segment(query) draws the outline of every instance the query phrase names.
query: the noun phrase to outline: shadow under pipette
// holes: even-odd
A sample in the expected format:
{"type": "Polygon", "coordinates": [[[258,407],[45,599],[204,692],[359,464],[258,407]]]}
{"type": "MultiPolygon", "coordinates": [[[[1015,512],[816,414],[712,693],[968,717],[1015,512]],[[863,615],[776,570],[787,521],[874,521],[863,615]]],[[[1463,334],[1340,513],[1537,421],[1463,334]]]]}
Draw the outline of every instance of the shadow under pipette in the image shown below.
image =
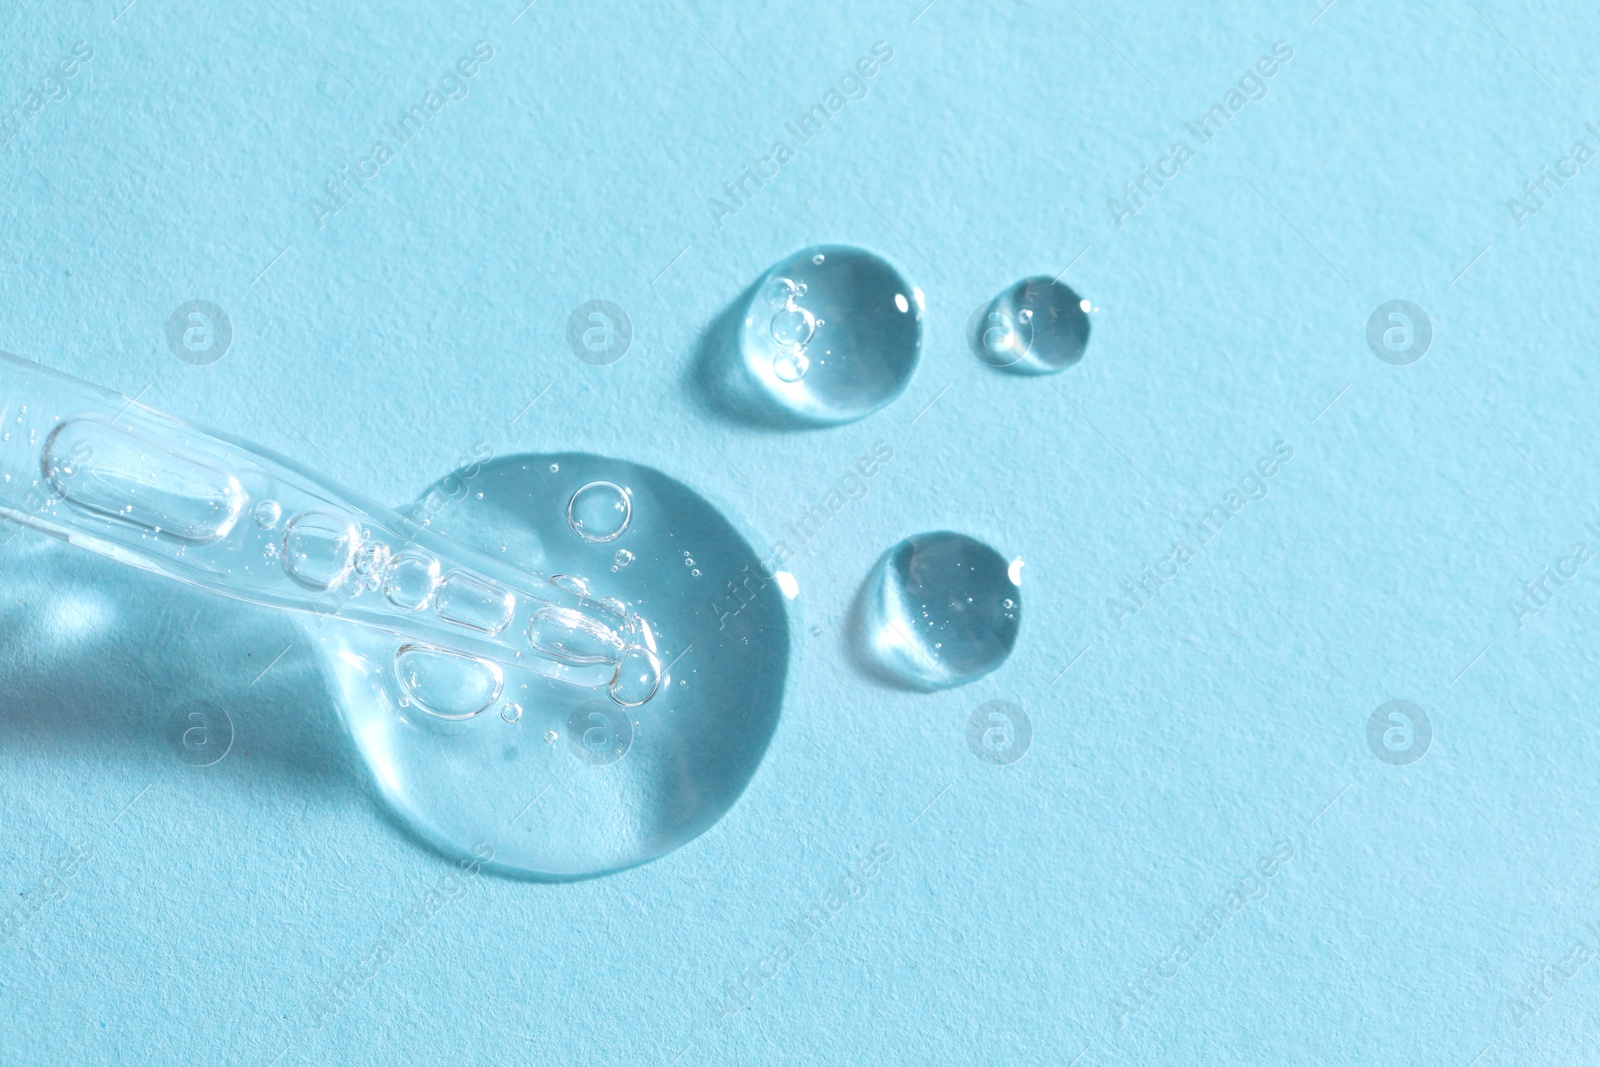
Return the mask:
{"type": "Polygon", "coordinates": [[[254,787],[268,780],[308,794],[370,794],[363,769],[340,720],[320,653],[294,619],[282,613],[222,598],[155,575],[146,574],[30,530],[0,522],[0,747],[63,766],[68,774],[96,775],[116,767],[166,774],[189,773],[209,755],[183,746],[188,711],[199,705],[222,710],[229,727],[207,722],[206,731],[224,730],[232,740],[217,762],[226,761],[228,773],[215,776],[220,788],[254,787]]]}

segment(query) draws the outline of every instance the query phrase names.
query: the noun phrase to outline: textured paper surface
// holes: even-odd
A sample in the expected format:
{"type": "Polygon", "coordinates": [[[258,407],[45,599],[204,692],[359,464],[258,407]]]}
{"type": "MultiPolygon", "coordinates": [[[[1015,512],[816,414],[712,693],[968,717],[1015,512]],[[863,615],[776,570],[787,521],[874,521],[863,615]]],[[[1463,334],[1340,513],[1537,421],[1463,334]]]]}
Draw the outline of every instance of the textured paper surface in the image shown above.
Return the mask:
{"type": "Polygon", "coordinates": [[[0,346],[274,448],[375,498],[402,505],[485,443],[498,455],[572,448],[660,466],[774,538],[882,440],[895,456],[793,564],[802,591],[791,693],[773,745],[743,799],[710,833],[657,863],[606,879],[548,887],[480,876],[455,900],[437,895],[450,866],[387,818],[330,700],[328,671],[289,620],[201,598],[26,535],[0,547],[0,891],[0,1063],[1069,1063],[1520,1063],[1594,1058],[1600,946],[1593,688],[1600,563],[1571,563],[1575,541],[1598,547],[1594,264],[1600,163],[1576,161],[1574,141],[1593,151],[1595,14],[1576,5],[1297,3],[1246,11],[1229,4],[827,3],[243,4],[9,4],[0,15],[0,137],[0,346]],[[781,432],[726,419],[704,401],[692,373],[703,332],[770,262],[824,240],[881,252],[927,292],[924,362],[902,399],[869,420],[822,432],[781,432]],[[948,527],[1025,560],[1023,637],[1007,665],[974,685],[930,696],[884,688],[857,671],[841,643],[853,596],[875,557],[903,535],[948,527]],[[983,367],[963,341],[968,315],[1010,281],[1061,271],[1098,309],[1086,359],[1061,376],[1031,380],[983,367]],[[565,343],[568,314],[592,298],[624,307],[636,331],[628,355],[608,368],[580,363],[565,343]],[[964,740],[971,710],[993,698],[1018,702],[1032,721],[1032,749],[1006,768],[977,760],[964,740]],[[1408,367],[1376,359],[1364,332],[1373,309],[1395,298],[1421,305],[1434,327],[1430,351],[1408,367]],[[168,350],[167,318],[195,298],[224,309],[233,335],[223,359],[193,367],[168,350]],[[1368,718],[1396,698],[1425,709],[1433,739],[1421,761],[1395,766],[1368,747],[1368,718]],[[207,768],[176,758],[170,723],[191,700],[227,711],[233,747],[207,768]],[[1293,454],[1181,567],[1170,561],[1186,526],[1229,498],[1279,442],[1293,454]],[[786,129],[881,43],[894,52],[805,146],[786,129]],[[387,131],[481,43],[493,54],[406,144],[387,131]],[[796,153],[734,210],[725,190],[782,140],[796,153]],[[1147,568],[1177,571],[1134,612],[1107,608],[1147,568]],[[375,172],[330,209],[341,166],[375,172]],[[1220,104],[1226,127],[1204,142],[1187,126],[1220,104]],[[1146,166],[1173,176],[1129,199],[1146,166]]]}

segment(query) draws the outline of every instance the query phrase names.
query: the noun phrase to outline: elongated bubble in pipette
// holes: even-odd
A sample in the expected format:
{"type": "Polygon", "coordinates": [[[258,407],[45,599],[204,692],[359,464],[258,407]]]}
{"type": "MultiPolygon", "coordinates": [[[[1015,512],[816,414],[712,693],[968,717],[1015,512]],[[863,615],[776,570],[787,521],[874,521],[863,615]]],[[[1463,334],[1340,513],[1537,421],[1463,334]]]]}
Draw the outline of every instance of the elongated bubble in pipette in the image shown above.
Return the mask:
{"type": "Polygon", "coordinates": [[[41,457],[44,471],[53,488],[77,508],[186,542],[204,544],[222,539],[234,528],[248,496],[232,472],[170,446],[89,418],[73,418],[61,424],[51,433],[41,457]]]}
{"type": "Polygon", "coordinates": [[[512,592],[499,584],[465,572],[453,571],[440,582],[435,598],[435,611],[442,620],[492,635],[500,633],[510,624],[515,603],[515,597],[512,592]]]}

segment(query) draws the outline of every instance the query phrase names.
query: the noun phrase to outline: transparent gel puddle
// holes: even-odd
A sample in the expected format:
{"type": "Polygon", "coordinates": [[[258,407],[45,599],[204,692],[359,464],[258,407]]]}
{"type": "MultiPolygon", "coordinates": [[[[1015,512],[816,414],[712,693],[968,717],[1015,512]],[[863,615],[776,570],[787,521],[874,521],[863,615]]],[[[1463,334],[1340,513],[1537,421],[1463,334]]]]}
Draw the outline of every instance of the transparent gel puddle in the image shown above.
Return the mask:
{"type": "Polygon", "coordinates": [[[970,344],[981,358],[992,366],[1023,374],[1045,374],[1058,372],[1081,360],[1090,334],[1089,313],[1092,305],[1071,288],[1048,277],[1033,277],[1015,283],[974,314],[968,326],[970,344]]]}
{"type": "Polygon", "coordinates": [[[995,670],[1009,656],[1017,637],[1021,616],[1020,561],[1009,563],[992,547],[959,533],[935,532],[916,535],[899,543],[881,557],[868,578],[856,616],[856,641],[867,661],[885,677],[914,689],[937,690],[964,684],[995,670]]]}
{"type": "Polygon", "coordinates": [[[860,249],[844,246],[818,246],[802,250],[773,266],[753,287],[740,319],[738,347],[741,365],[773,406],[803,424],[828,425],[855,421],[887,405],[901,393],[909,381],[920,355],[923,295],[882,258],[860,249]]]}
{"type": "MultiPolygon", "coordinates": [[[[590,455],[564,454],[505,458],[480,466],[463,498],[431,513],[431,527],[515,566],[552,575],[551,583],[591,599],[625,622],[626,639],[654,653],[663,669],[655,694],[634,708],[591,688],[612,672],[610,647],[594,647],[596,679],[572,666],[574,684],[517,667],[496,665],[334,622],[315,629],[336,675],[351,730],[385,797],[411,828],[452,855],[491,847],[494,865],[510,872],[558,880],[603,873],[654,859],[705,831],[733,805],[759,764],[776,725],[789,661],[789,623],[777,583],[770,583],[731,618],[715,605],[716,592],[760,563],[757,555],[724,516],[685,486],[652,469],[590,455]]],[[[441,601],[450,591],[425,569],[389,567],[390,598],[441,601]]],[[[459,590],[459,610],[498,626],[494,603],[459,590]]],[[[583,659],[583,631],[562,630],[573,663],[583,659]]],[[[517,618],[504,625],[538,627],[540,621],[517,618]]],[[[457,486],[461,472],[439,484],[457,486]]]]}

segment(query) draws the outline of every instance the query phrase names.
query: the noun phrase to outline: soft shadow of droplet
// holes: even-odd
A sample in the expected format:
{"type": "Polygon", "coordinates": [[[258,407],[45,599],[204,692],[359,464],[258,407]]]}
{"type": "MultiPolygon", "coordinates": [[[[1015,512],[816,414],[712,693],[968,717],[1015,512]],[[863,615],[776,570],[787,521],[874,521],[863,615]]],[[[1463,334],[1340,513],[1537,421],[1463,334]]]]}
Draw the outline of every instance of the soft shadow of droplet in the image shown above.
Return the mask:
{"type": "Polygon", "coordinates": [[[363,793],[364,772],[351,749],[314,642],[285,614],[199,592],[183,584],[137,571],[28,530],[0,523],[0,573],[6,576],[0,603],[0,743],[93,775],[110,762],[168,773],[212,773],[235,788],[257,789],[267,779],[307,793],[363,793]],[[196,702],[222,709],[231,725],[231,745],[220,759],[199,771],[173,749],[183,709],[196,702]]]}
{"type": "Polygon", "coordinates": [[[697,344],[691,375],[697,397],[706,410],[731,421],[785,430],[815,429],[819,425],[803,418],[777,401],[766,387],[752,373],[740,352],[744,313],[756,294],[759,281],[745,290],[719,314],[702,333],[697,344]]]}

